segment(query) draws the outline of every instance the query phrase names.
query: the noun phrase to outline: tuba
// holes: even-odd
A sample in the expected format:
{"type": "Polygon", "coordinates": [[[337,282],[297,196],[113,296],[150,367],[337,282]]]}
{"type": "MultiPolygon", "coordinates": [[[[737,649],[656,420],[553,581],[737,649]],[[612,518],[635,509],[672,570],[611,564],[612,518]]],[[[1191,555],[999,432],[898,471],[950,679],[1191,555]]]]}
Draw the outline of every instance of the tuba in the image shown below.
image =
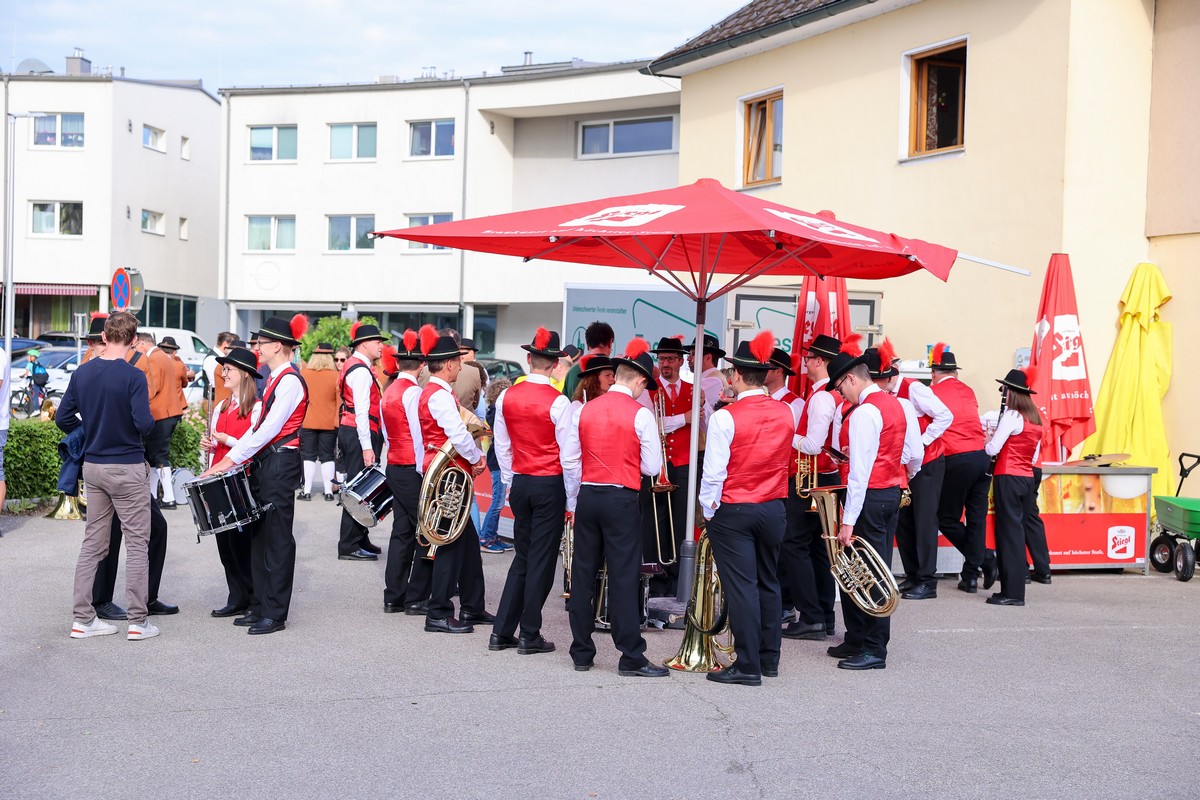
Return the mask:
{"type": "Polygon", "coordinates": [[[836,539],[841,517],[836,492],[845,487],[825,487],[812,490],[823,531],[830,563],[830,570],[844,595],[848,597],[866,614],[876,617],[889,617],[899,604],[899,589],[889,567],[869,543],[856,536],[848,547],[843,545],[836,539]]]}
{"type": "Polygon", "coordinates": [[[733,643],[731,634],[725,644],[718,642],[718,637],[728,630],[728,610],[707,533],[701,535],[697,544],[696,573],[692,596],[687,605],[684,636],[677,654],[664,662],[664,666],[674,670],[693,672],[712,672],[724,668],[717,652],[723,653],[733,661],[733,643]]]}
{"type": "MultiPolygon", "coordinates": [[[[458,455],[448,439],[436,452],[423,477],[419,499],[417,540],[420,545],[429,548],[425,558],[433,560],[438,547],[452,543],[461,535],[469,519],[473,498],[473,475],[457,463],[458,455]]],[[[489,426],[470,411],[459,406],[460,417],[475,441],[491,433],[489,426]]]]}

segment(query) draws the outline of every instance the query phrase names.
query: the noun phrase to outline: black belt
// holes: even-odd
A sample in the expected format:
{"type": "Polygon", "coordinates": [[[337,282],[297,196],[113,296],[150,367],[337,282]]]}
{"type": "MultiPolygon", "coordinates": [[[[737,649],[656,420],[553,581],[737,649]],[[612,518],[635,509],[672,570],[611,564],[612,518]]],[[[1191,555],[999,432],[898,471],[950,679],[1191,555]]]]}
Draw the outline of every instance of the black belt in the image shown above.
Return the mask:
{"type": "Polygon", "coordinates": [[[389,464],[386,466],[394,467],[402,469],[415,469],[416,464],[389,464]]]}
{"type": "Polygon", "coordinates": [[[295,449],[299,441],[299,435],[297,433],[279,441],[270,444],[263,448],[263,451],[274,454],[286,449],[295,449]]]}

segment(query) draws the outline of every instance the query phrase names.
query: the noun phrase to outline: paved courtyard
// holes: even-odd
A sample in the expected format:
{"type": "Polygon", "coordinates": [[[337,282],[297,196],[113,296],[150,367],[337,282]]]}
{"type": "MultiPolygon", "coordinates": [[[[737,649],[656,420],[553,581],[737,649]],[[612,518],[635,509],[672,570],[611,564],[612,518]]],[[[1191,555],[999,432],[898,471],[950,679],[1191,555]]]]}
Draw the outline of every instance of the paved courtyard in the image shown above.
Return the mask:
{"type": "MultiPolygon", "coordinates": [[[[337,508],[321,501],[298,504],[296,590],[287,631],[257,638],[207,613],[224,602],[223,578],[212,539],[196,543],[189,511],[166,511],[172,529],[162,597],[183,607],[179,616],[157,618],[163,636],[138,644],[119,635],[79,641],[69,639],[71,578],[83,524],[4,516],[0,546],[0,599],[10,621],[0,633],[0,795],[6,798],[703,798],[784,797],[1108,798],[1200,796],[1192,745],[1200,734],[1200,702],[1191,668],[1200,620],[1195,610],[1200,583],[1131,573],[1056,575],[1052,586],[1031,585],[1024,609],[992,607],[943,581],[938,600],[903,603],[893,618],[893,640],[887,670],[856,674],[835,669],[823,643],[785,641],[781,675],[758,688],[717,686],[693,674],[650,680],[618,677],[615,653],[601,635],[596,669],[576,674],[566,652],[570,634],[560,598],[548,601],[545,635],[560,646],[555,654],[528,656],[486,650],[486,629],[465,637],[425,634],[419,618],[381,613],[383,564],[336,561],[337,508]]],[[[484,555],[490,610],[496,605],[510,557],[484,555]]],[[[680,632],[648,632],[649,656],[660,661],[676,651],[680,632]]]]}

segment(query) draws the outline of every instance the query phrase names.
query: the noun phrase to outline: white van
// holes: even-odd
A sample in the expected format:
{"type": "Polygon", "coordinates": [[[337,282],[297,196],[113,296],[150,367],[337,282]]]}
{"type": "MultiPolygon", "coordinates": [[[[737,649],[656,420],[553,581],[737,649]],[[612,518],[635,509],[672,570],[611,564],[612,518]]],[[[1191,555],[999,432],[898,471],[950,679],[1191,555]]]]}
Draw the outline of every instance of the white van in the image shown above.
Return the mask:
{"type": "Polygon", "coordinates": [[[138,326],[138,332],[151,334],[157,344],[166,336],[173,337],[179,348],[178,355],[181,360],[190,365],[201,364],[206,356],[213,351],[195,332],[183,329],[145,326],[138,326]]]}

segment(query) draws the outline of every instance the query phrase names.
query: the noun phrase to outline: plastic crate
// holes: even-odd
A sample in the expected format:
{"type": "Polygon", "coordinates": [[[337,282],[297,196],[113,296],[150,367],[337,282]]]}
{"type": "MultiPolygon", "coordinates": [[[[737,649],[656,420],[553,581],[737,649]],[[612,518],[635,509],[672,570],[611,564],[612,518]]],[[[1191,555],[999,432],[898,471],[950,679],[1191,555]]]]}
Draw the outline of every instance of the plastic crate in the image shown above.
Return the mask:
{"type": "Polygon", "coordinates": [[[1173,497],[1167,496],[1155,496],[1155,508],[1157,513],[1158,521],[1162,527],[1175,533],[1193,538],[1200,538],[1200,498],[1173,497]]]}

